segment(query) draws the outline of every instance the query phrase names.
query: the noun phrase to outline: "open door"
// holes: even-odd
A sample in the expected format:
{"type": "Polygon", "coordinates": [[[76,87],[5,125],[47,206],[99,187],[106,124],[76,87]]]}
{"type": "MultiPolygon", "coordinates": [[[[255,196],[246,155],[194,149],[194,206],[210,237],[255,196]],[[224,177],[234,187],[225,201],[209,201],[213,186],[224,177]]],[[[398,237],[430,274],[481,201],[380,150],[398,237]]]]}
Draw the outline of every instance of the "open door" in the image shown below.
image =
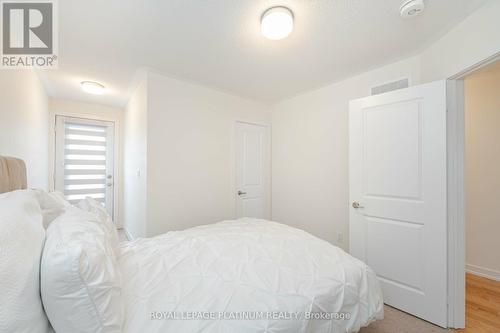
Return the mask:
{"type": "Polygon", "coordinates": [[[385,303],[443,327],[447,327],[447,186],[446,175],[447,161],[446,138],[446,81],[440,81],[351,101],[350,106],[349,126],[350,146],[349,150],[350,192],[350,253],[367,263],[378,274],[383,290],[385,303]]]}

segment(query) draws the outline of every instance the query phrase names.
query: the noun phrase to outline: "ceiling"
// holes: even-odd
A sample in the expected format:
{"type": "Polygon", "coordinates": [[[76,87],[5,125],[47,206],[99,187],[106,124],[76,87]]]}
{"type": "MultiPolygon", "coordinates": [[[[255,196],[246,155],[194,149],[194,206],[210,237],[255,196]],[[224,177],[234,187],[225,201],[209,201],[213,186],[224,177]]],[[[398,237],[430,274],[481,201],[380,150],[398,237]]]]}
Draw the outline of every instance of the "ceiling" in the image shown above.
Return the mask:
{"type": "Polygon", "coordinates": [[[424,14],[414,19],[402,20],[399,15],[400,0],[141,0],[59,0],[59,69],[40,71],[41,79],[51,97],[74,99],[122,107],[126,104],[137,69],[148,68],[171,77],[193,82],[245,97],[266,102],[273,102],[359,73],[416,54],[488,0],[426,0],[427,7],[424,14]],[[288,6],[295,14],[295,29],[288,38],[278,41],[266,40],[260,33],[260,16],[268,8],[276,5],[288,6]],[[95,80],[107,86],[107,94],[100,96],[87,95],[80,90],[79,83],[84,80],[95,80]]]}

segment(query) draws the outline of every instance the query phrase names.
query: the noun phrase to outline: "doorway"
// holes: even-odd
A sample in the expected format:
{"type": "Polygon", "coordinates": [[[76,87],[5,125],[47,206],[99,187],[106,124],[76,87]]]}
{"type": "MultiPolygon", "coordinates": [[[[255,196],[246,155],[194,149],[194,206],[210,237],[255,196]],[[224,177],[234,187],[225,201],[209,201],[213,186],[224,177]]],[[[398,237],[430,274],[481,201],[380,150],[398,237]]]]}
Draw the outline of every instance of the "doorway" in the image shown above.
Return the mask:
{"type": "Polygon", "coordinates": [[[465,245],[466,288],[465,307],[466,317],[464,333],[475,332],[500,332],[500,244],[499,240],[500,230],[500,77],[500,59],[471,73],[463,78],[464,94],[464,113],[465,153],[464,157],[465,213],[465,245]]]}
{"type": "Polygon", "coordinates": [[[70,203],[76,203],[86,197],[91,197],[98,201],[105,207],[109,214],[113,217],[114,207],[114,123],[110,122],[63,116],[56,116],[55,178],[55,189],[63,193],[70,203]]]}

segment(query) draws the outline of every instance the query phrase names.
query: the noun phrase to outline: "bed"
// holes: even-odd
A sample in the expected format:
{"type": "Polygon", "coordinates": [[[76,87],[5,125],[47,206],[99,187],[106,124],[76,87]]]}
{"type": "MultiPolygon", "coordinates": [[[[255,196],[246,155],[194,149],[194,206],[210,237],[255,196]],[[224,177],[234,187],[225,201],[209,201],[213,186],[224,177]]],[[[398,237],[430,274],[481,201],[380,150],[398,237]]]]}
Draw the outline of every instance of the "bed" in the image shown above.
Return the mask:
{"type": "Polygon", "coordinates": [[[216,223],[129,242],[119,242],[112,221],[102,208],[90,199],[74,207],[55,194],[43,191],[21,190],[26,188],[26,173],[22,160],[0,158],[0,192],[8,192],[0,195],[0,232],[11,235],[0,239],[17,250],[0,252],[0,275],[9,285],[0,285],[0,297],[12,300],[14,307],[0,307],[0,331],[34,332],[183,332],[357,332],[362,327],[383,317],[383,302],[381,290],[374,272],[365,264],[336,247],[301,230],[270,221],[247,218],[216,223]],[[21,250],[30,252],[22,262],[6,257],[5,253],[17,253],[21,250]],[[22,222],[23,236],[10,229],[22,222]],[[18,244],[30,235],[32,246],[18,244]],[[19,288],[14,280],[31,281],[26,289],[26,282],[19,288]],[[19,265],[19,269],[12,270],[12,265],[19,265]],[[27,218],[16,217],[25,214],[27,218]]]}

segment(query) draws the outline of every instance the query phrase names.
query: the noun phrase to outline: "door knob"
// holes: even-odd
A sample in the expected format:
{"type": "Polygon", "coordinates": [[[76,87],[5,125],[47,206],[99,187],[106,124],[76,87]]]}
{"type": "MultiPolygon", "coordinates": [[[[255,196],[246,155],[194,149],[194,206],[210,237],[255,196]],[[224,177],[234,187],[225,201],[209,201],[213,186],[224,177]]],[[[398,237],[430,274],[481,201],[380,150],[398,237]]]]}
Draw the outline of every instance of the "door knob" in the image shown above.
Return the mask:
{"type": "Polygon", "coordinates": [[[247,193],[240,190],[236,193],[239,195],[239,196],[247,194],[247,193]]]}
{"type": "Polygon", "coordinates": [[[361,206],[359,202],[355,201],[352,203],[352,207],[356,209],[360,208],[364,208],[364,206],[361,206]]]}

